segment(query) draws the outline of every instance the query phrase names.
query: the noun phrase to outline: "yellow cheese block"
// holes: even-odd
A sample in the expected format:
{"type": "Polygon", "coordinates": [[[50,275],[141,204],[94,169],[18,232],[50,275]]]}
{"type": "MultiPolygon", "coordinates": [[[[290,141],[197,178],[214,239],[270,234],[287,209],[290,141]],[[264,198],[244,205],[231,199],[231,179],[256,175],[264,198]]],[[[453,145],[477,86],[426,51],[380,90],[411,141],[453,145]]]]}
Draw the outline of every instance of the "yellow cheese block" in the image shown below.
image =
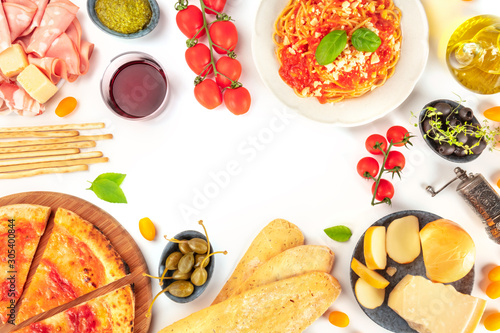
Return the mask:
{"type": "Polygon", "coordinates": [[[439,283],[434,283],[421,276],[406,275],[391,292],[388,301],[388,306],[392,309],[408,322],[409,326],[419,332],[432,333],[472,333],[480,321],[486,305],[486,301],[475,297],[457,292],[453,286],[439,283]]]}
{"type": "Polygon", "coordinates": [[[57,92],[58,88],[33,64],[30,64],[18,75],[17,80],[20,85],[24,88],[29,95],[37,101],[42,104],[46,102],[57,92]]]}
{"type": "Polygon", "coordinates": [[[7,77],[11,78],[17,75],[25,68],[29,65],[26,54],[22,46],[18,44],[14,44],[0,53],[0,69],[3,74],[7,77]]]}

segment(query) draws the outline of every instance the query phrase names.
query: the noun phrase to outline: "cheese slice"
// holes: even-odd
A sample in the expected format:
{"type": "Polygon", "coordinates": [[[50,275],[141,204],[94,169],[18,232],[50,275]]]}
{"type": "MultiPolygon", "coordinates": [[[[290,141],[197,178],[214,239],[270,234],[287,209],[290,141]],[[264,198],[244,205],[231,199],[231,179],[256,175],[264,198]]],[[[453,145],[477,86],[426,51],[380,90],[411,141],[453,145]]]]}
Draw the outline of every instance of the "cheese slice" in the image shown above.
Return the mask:
{"type": "Polygon", "coordinates": [[[25,68],[29,65],[26,54],[22,46],[18,44],[14,44],[0,53],[0,70],[5,76],[9,78],[13,77],[17,75],[25,68]]]}
{"type": "Polygon", "coordinates": [[[475,297],[457,292],[453,286],[439,283],[434,283],[421,276],[406,275],[398,284],[389,295],[388,306],[392,309],[408,322],[410,327],[421,333],[469,333],[473,332],[480,321],[486,305],[486,301],[475,297]]]}
{"type": "Polygon", "coordinates": [[[18,82],[27,93],[38,102],[42,104],[46,102],[56,93],[58,89],[38,68],[34,64],[30,64],[18,75],[17,80],[18,82]]]}

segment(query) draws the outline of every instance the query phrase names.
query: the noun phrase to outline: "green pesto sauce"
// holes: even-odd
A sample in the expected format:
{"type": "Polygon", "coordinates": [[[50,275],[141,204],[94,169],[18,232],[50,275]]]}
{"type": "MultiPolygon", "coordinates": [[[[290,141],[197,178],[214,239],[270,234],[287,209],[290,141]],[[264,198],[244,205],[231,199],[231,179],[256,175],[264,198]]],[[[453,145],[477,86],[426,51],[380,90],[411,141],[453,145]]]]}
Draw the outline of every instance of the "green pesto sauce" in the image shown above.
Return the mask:
{"type": "Polygon", "coordinates": [[[98,18],[104,25],[110,29],[120,33],[129,34],[137,32],[145,28],[150,21],[152,16],[152,11],[148,0],[97,0],[95,4],[95,10],[98,18]]]}

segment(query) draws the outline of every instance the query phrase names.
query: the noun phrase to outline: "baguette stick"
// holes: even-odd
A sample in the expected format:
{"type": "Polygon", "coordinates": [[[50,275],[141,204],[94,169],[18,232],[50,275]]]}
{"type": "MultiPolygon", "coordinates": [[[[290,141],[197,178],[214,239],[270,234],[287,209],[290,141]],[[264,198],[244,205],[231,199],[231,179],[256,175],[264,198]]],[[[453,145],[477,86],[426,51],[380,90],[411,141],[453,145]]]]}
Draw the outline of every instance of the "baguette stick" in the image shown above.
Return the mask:
{"type": "Polygon", "coordinates": [[[0,153],[8,153],[27,152],[43,150],[51,150],[71,148],[92,148],[96,146],[96,141],[83,141],[81,142],[66,143],[56,144],[41,145],[33,146],[26,146],[6,148],[0,148],[0,153]]]}
{"type": "Polygon", "coordinates": [[[96,129],[100,129],[105,127],[105,123],[84,123],[82,124],[70,124],[54,125],[40,126],[18,127],[9,127],[11,128],[6,127],[0,128],[0,133],[24,132],[25,131],[37,131],[37,132],[41,131],[62,130],[83,130],[96,129]]]}
{"type": "Polygon", "coordinates": [[[71,148],[69,149],[50,150],[34,151],[26,152],[4,153],[5,154],[0,153],[0,160],[5,159],[24,158],[35,157],[48,156],[61,155],[76,154],[80,152],[80,149],[76,148],[71,148]]]}
{"type": "Polygon", "coordinates": [[[80,159],[59,161],[49,162],[45,162],[26,164],[17,165],[0,167],[0,173],[7,172],[11,172],[27,170],[44,168],[48,168],[70,166],[78,165],[87,164],[85,165],[100,163],[105,163],[110,160],[106,157],[100,157],[98,158],[94,158],[80,159]]]}
{"type": "Polygon", "coordinates": [[[102,152],[98,151],[91,151],[93,152],[88,152],[75,154],[55,156],[50,156],[38,157],[22,159],[8,160],[0,161],[0,166],[7,166],[25,164],[37,163],[42,162],[50,162],[66,160],[70,160],[86,158],[102,157],[102,152]]]}
{"type": "Polygon", "coordinates": [[[32,145],[39,145],[59,143],[77,142],[81,141],[94,140],[104,140],[113,138],[113,134],[106,134],[104,135],[98,135],[80,136],[64,138],[49,139],[31,140],[27,140],[4,142],[0,142],[0,148],[13,147],[25,146],[32,145]]]}
{"type": "Polygon", "coordinates": [[[44,137],[74,137],[79,135],[79,131],[56,131],[38,132],[30,131],[28,132],[23,132],[1,133],[0,131],[0,139],[9,138],[23,138],[44,137]]]}
{"type": "Polygon", "coordinates": [[[84,171],[88,170],[88,165],[75,165],[77,166],[61,167],[50,168],[40,169],[36,169],[27,171],[23,171],[8,173],[0,173],[0,179],[14,179],[26,177],[30,177],[40,175],[46,174],[61,173],[67,173],[80,171],[84,171]]]}

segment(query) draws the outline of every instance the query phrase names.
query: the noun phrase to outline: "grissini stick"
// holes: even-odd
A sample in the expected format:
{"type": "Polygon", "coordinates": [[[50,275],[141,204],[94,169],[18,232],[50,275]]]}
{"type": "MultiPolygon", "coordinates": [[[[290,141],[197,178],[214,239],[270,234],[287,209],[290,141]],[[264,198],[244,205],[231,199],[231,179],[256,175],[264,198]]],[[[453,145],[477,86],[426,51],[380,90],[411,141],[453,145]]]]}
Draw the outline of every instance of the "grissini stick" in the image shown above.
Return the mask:
{"type": "Polygon", "coordinates": [[[40,169],[36,169],[27,171],[23,171],[7,173],[0,173],[0,179],[14,179],[26,177],[30,177],[40,175],[46,174],[61,173],[67,173],[80,171],[84,171],[88,170],[88,165],[75,165],[77,166],[60,167],[40,169]]]}
{"type": "Polygon", "coordinates": [[[65,143],[55,144],[40,145],[32,146],[10,147],[6,148],[0,148],[0,153],[10,153],[25,152],[43,150],[50,150],[70,148],[92,148],[96,146],[96,141],[82,141],[80,142],[65,143]]]}
{"type": "Polygon", "coordinates": [[[25,164],[44,162],[50,162],[68,160],[80,159],[87,158],[101,157],[103,156],[102,152],[98,151],[91,151],[93,152],[88,152],[75,154],[55,156],[38,157],[21,159],[7,160],[0,161],[0,166],[7,166],[25,164]]]}
{"type": "Polygon", "coordinates": [[[6,142],[0,142],[0,148],[13,147],[25,146],[34,145],[39,145],[59,143],[63,143],[83,141],[92,140],[104,140],[113,138],[113,134],[106,134],[104,135],[98,135],[80,136],[64,138],[47,139],[31,140],[12,141],[6,142]]]}
{"type": "Polygon", "coordinates": [[[45,137],[50,138],[50,137],[54,138],[59,137],[74,137],[79,135],[79,131],[50,131],[42,132],[30,131],[28,132],[21,132],[1,133],[0,131],[0,139],[11,138],[28,138],[45,137]]]}
{"type": "Polygon", "coordinates": [[[68,124],[54,125],[40,126],[18,127],[6,127],[0,128],[0,133],[24,132],[27,131],[42,131],[65,130],[83,130],[96,129],[100,129],[105,127],[105,123],[84,123],[82,124],[68,124]]]}
{"type": "Polygon", "coordinates": [[[67,166],[81,165],[86,164],[86,165],[100,163],[105,163],[110,160],[106,157],[102,157],[98,158],[94,158],[80,159],[60,161],[34,163],[0,167],[0,173],[7,172],[13,172],[27,170],[46,168],[62,167],[67,166]]]}
{"type": "Polygon", "coordinates": [[[63,155],[76,154],[80,152],[80,149],[76,148],[66,148],[68,149],[45,150],[40,150],[24,152],[4,153],[0,153],[0,160],[8,159],[23,158],[37,157],[46,156],[63,155]]]}

